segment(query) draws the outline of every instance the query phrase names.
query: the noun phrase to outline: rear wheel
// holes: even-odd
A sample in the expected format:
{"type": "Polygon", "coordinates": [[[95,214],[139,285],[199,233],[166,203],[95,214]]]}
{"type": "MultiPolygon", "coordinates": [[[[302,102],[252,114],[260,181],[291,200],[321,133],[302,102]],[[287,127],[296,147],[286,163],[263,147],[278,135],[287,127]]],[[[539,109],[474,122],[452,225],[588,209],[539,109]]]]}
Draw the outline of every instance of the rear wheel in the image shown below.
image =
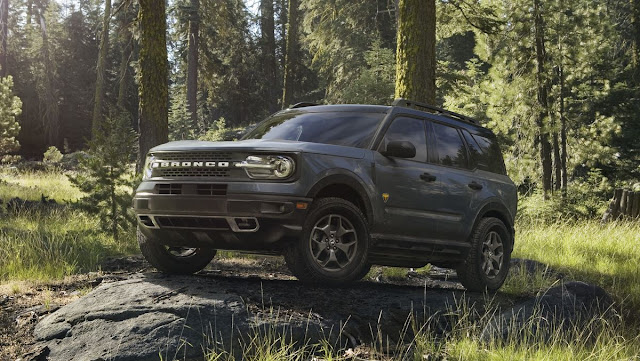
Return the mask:
{"type": "Polygon", "coordinates": [[[367,258],[369,245],[369,234],[365,218],[361,211],[353,204],[340,198],[323,198],[314,202],[303,227],[302,238],[290,246],[285,253],[285,260],[293,275],[303,282],[337,284],[346,283],[358,280],[365,276],[370,268],[367,258]]]}
{"type": "Polygon", "coordinates": [[[460,281],[465,288],[471,291],[477,291],[481,292],[486,290],[492,292],[498,290],[504,282],[507,276],[510,264],[510,259],[513,243],[509,232],[503,222],[496,218],[488,217],[481,220],[475,228],[471,238],[471,248],[465,261],[457,267],[457,273],[460,281]]]}
{"type": "Polygon", "coordinates": [[[138,228],[137,233],[137,237],[140,249],[146,260],[155,268],[162,272],[172,274],[193,274],[205,268],[216,255],[216,250],[209,248],[199,248],[177,247],[165,246],[147,238],[138,228]]]}

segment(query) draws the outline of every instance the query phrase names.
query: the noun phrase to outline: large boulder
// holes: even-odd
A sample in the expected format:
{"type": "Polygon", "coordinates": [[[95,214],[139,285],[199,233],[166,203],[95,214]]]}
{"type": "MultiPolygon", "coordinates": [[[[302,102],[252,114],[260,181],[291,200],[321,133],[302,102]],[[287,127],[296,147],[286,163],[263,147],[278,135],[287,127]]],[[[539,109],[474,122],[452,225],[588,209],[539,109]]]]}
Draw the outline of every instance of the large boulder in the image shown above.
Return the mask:
{"type": "Polygon", "coordinates": [[[471,304],[483,305],[483,294],[468,294],[455,290],[361,282],[343,288],[311,286],[292,280],[220,276],[209,273],[192,276],[167,276],[156,273],[134,275],[126,280],[102,284],[87,295],[43,318],[35,329],[39,354],[51,361],[96,360],[158,360],[160,355],[165,359],[202,359],[204,351],[211,349],[233,351],[237,359],[242,357],[241,349],[257,334],[269,334],[288,338],[289,342],[315,344],[325,340],[338,347],[351,346],[382,339],[391,346],[413,339],[411,321],[423,322],[428,319],[438,318],[438,328],[445,332],[450,322],[445,316],[462,300],[471,304]]]}

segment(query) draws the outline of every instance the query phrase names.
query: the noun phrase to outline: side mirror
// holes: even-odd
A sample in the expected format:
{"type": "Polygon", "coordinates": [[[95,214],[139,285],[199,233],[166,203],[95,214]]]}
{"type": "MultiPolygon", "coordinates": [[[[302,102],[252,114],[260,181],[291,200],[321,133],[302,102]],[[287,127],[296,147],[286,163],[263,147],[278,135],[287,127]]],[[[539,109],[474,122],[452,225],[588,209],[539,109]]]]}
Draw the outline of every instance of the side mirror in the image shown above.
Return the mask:
{"type": "Polygon", "coordinates": [[[387,145],[385,150],[382,151],[381,154],[387,157],[408,158],[414,158],[416,155],[416,148],[411,142],[407,141],[390,141],[387,145]]]}

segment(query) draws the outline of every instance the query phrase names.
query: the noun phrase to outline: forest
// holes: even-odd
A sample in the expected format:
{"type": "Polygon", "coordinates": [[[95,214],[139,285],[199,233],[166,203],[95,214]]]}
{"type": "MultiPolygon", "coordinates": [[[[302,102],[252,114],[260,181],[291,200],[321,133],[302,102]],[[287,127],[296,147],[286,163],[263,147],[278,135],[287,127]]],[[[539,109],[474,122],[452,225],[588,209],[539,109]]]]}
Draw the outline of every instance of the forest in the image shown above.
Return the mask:
{"type": "MultiPolygon", "coordinates": [[[[635,118],[639,108],[640,4],[635,1],[558,0],[554,1],[453,1],[436,1],[435,105],[475,117],[501,137],[510,177],[526,192],[539,189],[550,193],[586,185],[602,197],[614,185],[632,185],[639,172],[638,140],[640,123],[635,118]]],[[[222,1],[177,0],[166,2],[166,30],[169,140],[205,138],[220,128],[239,128],[254,124],[275,111],[298,102],[391,104],[396,77],[397,25],[396,2],[387,0],[365,1],[222,1]]],[[[21,128],[13,142],[6,141],[1,152],[37,160],[51,145],[66,153],[86,149],[94,125],[110,114],[127,117],[132,129],[138,130],[140,46],[139,3],[135,1],[103,1],[3,0],[1,65],[3,77],[13,78],[3,82],[4,118],[14,115],[21,128]],[[11,106],[10,93],[19,98],[22,107],[11,106]]],[[[12,132],[3,129],[4,138],[12,132]]]]}
{"type": "MultiPolygon", "coordinates": [[[[613,298],[614,322],[602,315],[591,320],[588,328],[558,329],[531,344],[483,344],[482,329],[496,310],[489,300],[482,312],[462,307],[450,312],[458,317],[446,338],[420,329],[410,347],[416,359],[484,360],[489,359],[605,360],[636,359],[640,353],[640,267],[640,237],[639,206],[629,195],[640,193],[640,0],[175,0],[0,0],[0,311],[11,309],[0,313],[0,358],[17,358],[31,346],[33,325],[23,327],[30,335],[22,341],[17,315],[30,307],[69,303],[96,287],[85,277],[107,277],[109,259],[140,259],[131,202],[149,148],[173,140],[237,141],[247,129],[272,114],[300,102],[323,104],[390,104],[397,98],[412,99],[473,117],[498,136],[508,174],[519,190],[513,257],[542,267],[515,267],[497,297],[499,302],[535,297],[570,279],[600,286],[613,298]]],[[[422,269],[374,267],[362,283],[393,282],[405,284],[432,271],[429,265],[422,269]]],[[[221,251],[213,267],[260,266],[272,261],[221,251]]],[[[279,355],[261,354],[249,359],[305,360],[277,339],[279,355]]],[[[326,360],[350,358],[335,350],[324,349],[326,360]]],[[[204,359],[235,359],[211,351],[204,359]]],[[[274,277],[289,280],[289,275],[277,269],[274,277]]],[[[401,353],[387,359],[407,359],[401,353]]]]}

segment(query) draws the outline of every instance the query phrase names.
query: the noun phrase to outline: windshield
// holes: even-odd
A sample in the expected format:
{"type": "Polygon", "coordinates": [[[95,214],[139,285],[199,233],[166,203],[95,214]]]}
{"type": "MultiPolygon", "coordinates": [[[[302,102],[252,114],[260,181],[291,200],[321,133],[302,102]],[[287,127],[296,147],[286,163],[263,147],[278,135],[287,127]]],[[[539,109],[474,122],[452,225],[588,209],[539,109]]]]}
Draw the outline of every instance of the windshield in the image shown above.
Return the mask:
{"type": "Polygon", "coordinates": [[[339,112],[325,112],[319,113],[295,111],[287,111],[287,112],[275,114],[259,124],[243,138],[245,139],[288,140],[347,146],[363,148],[368,146],[380,121],[384,118],[385,114],[381,113],[339,112]]]}

